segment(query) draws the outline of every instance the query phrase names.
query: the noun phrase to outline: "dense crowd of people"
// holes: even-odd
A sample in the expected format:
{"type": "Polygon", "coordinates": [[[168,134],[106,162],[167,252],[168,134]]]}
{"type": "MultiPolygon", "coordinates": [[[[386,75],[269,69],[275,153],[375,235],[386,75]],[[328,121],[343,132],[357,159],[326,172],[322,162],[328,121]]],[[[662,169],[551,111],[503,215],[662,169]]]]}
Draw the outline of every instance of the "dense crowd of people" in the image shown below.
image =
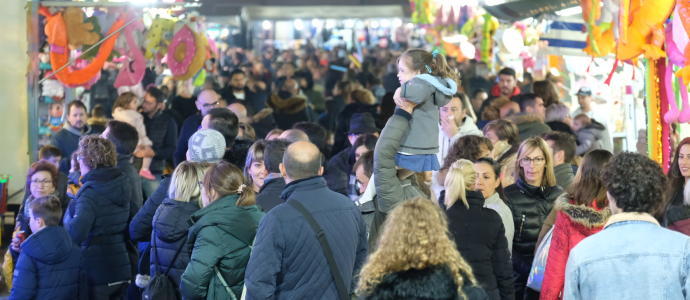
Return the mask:
{"type": "Polygon", "coordinates": [[[67,104],[65,125],[39,153],[39,160],[31,165],[11,244],[2,269],[12,299],[346,299],[683,299],[690,295],[690,185],[690,137],[677,144],[669,173],[641,154],[625,153],[614,155],[605,119],[592,107],[592,90],[583,87],[577,93],[579,107],[574,111],[563,102],[553,79],[519,82],[514,70],[505,67],[492,77],[483,62],[446,60],[444,54],[412,48],[401,53],[383,49],[364,49],[360,66],[335,51],[306,48],[297,51],[266,48],[258,55],[243,49],[230,49],[217,63],[217,72],[198,88],[187,81],[177,82],[159,74],[140,96],[134,91],[100,97],[88,107],[78,99],[67,104]]]}

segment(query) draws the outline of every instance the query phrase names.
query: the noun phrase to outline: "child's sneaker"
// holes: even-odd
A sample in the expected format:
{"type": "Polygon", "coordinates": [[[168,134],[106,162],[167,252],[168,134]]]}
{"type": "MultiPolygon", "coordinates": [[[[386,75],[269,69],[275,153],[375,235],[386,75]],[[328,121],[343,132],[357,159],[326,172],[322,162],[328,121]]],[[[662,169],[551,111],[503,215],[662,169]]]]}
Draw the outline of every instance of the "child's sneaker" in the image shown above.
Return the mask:
{"type": "Polygon", "coordinates": [[[157,178],[148,170],[142,169],[141,171],[140,169],[139,175],[144,178],[150,180],[154,180],[157,178]]]}

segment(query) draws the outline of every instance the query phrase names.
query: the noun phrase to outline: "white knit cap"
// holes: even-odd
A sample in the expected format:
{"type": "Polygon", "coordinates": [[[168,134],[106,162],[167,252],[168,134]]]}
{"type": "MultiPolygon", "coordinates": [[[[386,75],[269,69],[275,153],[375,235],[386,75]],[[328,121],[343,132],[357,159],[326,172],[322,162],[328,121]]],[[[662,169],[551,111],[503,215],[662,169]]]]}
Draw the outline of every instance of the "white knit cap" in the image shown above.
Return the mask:
{"type": "Polygon", "coordinates": [[[226,144],[225,139],[221,133],[212,129],[200,129],[191,136],[188,142],[188,152],[189,160],[193,162],[203,162],[216,163],[221,161],[225,153],[226,144]]]}

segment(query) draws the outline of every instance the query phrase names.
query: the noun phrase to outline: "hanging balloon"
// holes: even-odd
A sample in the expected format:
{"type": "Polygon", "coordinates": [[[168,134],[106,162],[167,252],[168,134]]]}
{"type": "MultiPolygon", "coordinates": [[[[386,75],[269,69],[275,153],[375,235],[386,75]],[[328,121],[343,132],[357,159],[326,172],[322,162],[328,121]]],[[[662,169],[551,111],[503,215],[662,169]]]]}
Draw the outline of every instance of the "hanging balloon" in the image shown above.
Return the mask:
{"type": "Polygon", "coordinates": [[[187,73],[196,53],[195,35],[191,29],[185,24],[174,36],[168,49],[168,58],[167,60],[168,66],[175,77],[180,77],[187,73]]]}

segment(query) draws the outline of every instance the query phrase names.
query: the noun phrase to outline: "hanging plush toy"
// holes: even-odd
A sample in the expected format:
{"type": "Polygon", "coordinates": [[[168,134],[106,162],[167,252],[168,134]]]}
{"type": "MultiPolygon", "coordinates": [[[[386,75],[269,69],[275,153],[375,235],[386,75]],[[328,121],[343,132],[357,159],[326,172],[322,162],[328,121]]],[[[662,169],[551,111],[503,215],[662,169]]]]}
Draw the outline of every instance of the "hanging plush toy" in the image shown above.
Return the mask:
{"type": "MultiPolygon", "coordinates": [[[[50,48],[50,59],[53,70],[60,68],[69,63],[70,57],[70,50],[68,44],[68,35],[66,25],[62,13],[51,14],[47,8],[42,7],[39,11],[46,19],[45,31],[50,48]]],[[[76,70],[68,68],[56,73],[57,79],[64,84],[69,85],[81,85],[86,83],[93,79],[99,73],[108,57],[110,56],[119,33],[116,33],[102,43],[97,55],[88,65],[83,68],[76,70]]],[[[109,33],[115,32],[125,24],[125,19],[119,18],[109,30],[109,33]]]]}
{"type": "Polygon", "coordinates": [[[94,25],[85,21],[83,12],[80,8],[74,7],[68,7],[63,13],[64,23],[67,31],[68,43],[73,49],[77,49],[84,45],[91,45],[99,41],[100,36],[98,32],[94,32],[94,25]]]}

